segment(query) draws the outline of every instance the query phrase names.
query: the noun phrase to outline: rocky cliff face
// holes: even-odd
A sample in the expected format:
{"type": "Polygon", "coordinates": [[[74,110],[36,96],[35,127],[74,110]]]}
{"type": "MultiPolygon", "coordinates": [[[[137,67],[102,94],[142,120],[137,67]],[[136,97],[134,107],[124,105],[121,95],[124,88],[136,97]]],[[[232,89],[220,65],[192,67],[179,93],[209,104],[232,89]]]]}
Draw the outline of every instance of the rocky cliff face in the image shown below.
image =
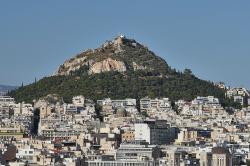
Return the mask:
{"type": "Polygon", "coordinates": [[[104,60],[99,62],[94,63],[89,70],[89,72],[90,74],[95,73],[107,72],[112,71],[124,72],[126,71],[126,67],[124,63],[124,62],[111,59],[112,58],[108,58],[104,60]]]}
{"type": "Polygon", "coordinates": [[[166,71],[167,65],[164,60],[158,57],[152,52],[150,51],[144,46],[132,39],[128,39],[123,36],[117,36],[114,40],[105,42],[102,46],[96,49],[90,49],[81,53],[74,57],[66,61],[62,64],[54,75],[68,75],[85,67],[85,69],[88,74],[92,74],[104,72],[116,71],[120,72],[142,70],[158,70],[160,66],[163,70],[161,71],[166,71]]]}
{"type": "Polygon", "coordinates": [[[70,73],[70,72],[78,70],[82,65],[85,65],[84,59],[85,61],[86,57],[79,57],[81,58],[76,58],[65,61],[63,65],[62,64],[56,72],[55,75],[69,75],[70,73]]]}

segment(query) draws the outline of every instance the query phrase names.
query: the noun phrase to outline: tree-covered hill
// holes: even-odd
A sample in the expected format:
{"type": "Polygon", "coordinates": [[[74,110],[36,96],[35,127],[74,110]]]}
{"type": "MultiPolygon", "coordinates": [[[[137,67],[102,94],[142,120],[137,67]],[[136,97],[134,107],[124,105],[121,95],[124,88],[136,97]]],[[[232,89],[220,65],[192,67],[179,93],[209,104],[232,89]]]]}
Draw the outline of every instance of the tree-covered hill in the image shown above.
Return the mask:
{"type": "Polygon", "coordinates": [[[73,96],[82,95],[94,100],[106,98],[108,97],[113,99],[134,98],[139,99],[146,96],[153,97],[168,97],[172,100],[176,100],[180,99],[191,100],[198,96],[207,96],[212,95],[218,97],[224,105],[229,105],[234,103],[224,98],[225,94],[224,90],[220,89],[210,82],[202,80],[194,76],[190,70],[186,70],[182,73],[170,68],[166,62],[161,58],[157,56],[147,48],[134,40],[123,37],[122,38],[118,38],[105,44],[100,48],[90,51],[84,52],[72,58],[61,65],[56,75],[50,77],[46,77],[37,82],[31,84],[27,86],[21,87],[16,90],[9,93],[10,96],[15,97],[17,101],[23,101],[30,102],[34,99],[38,99],[49,94],[57,94],[63,97],[64,101],[69,102],[73,96]],[[96,73],[89,73],[90,69],[97,66],[104,72],[96,73]],[[126,70],[119,72],[119,67],[124,64],[126,70]],[[115,60],[111,63],[110,61],[103,63],[108,57],[115,60]],[[108,69],[110,71],[104,71],[108,69]]]}
{"type": "Polygon", "coordinates": [[[201,80],[193,76],[180,73],[176,73],[175,77],[168,78],[164,77],[155,76],[150,73],[147,73],[140,71],[133,73],[129,73],[109,72],[91,75],[77,76],[57,76],[47,77],[42,79],[36,83],[31,84],[27,86],[21,87],[17,91],[12,91],[9,95],[15,97],[17,101],[23,101],[30,102],[34,99],[38,99],[49,94],[57,94],[63,97],[64,101],[69,102],[73,96],[82,95],[94,100],[101,99],[109,97],[113,99],[134,98],[139,99],[146,96],[153,97],[168,97],[172,100],[182,99],[191,100],[197,96],[207,96],[212,95],[218,97],[227,106],[229,101],[224,99],[224,91],[218,88],[209,82],[201,80]]]}

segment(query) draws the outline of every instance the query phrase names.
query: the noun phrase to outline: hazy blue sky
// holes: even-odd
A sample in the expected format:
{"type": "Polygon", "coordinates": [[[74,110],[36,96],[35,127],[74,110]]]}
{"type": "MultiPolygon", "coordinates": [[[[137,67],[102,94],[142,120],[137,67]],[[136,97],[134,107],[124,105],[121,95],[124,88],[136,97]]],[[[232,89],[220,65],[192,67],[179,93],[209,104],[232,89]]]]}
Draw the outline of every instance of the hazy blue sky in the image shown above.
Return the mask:
{"type": "Polygon", "coordinates": [[[215,81],[223,81],[228,84],[234,86],[245,86],[250,88],[249,66],[250,58],[250,1],[246,0],[209,0],[205,1],[197,0],[183,0],[175,1],[159,0],[155,1],[139,0],[127,0],[124,2],[117,0],[93,0],[89,1],[77,0],[72,1],[66,0],[50,0],[34,1],[23,0],[7,1],[0,1],[0,84],[20,85],[22,81],[26,84],[32,82],[35,77],[39,78],[50,75],[67,59],[79,52],[89,48],[95,48],[105,41],[111,39],[119,33],[123,33],[128,37],[133,38],[146,45],[158,55],[162,57],[167,61],[169,65],[179,70],[186,68],[190,68],[199,77],[203,79],[215,81]]]}

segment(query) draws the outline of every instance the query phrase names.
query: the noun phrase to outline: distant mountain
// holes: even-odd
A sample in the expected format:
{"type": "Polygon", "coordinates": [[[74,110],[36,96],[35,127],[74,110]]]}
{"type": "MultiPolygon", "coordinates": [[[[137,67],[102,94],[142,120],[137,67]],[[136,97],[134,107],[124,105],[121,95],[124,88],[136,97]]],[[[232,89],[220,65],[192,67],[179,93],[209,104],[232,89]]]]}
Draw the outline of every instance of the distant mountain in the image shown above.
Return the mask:
{"type": "Polygon", "coordinates": [[[194,76],[191,70],[187,69],[183,72],[178,72],[170,67],[165,60],[156,55],[145,46],[133,39],[129,39],[123,36],[118,36],[113,40],[105,42],[101,47],[85,51],[66,61],[64,64],[60,65],[56,73],[52,76],[43,78],[39,81],[27,86],[21,87],[9,94],[17,99],[17,101],[31,101],[48,95],[49,94],[57,94],[62,97],[66,101],[70,101],[73,96],[81,94],[91,99],[95,100],[109,97],[113,99],[132,98],[138,99],[146,96],[153,97],[168,97],[173,100],[182,99],[191,100],[197,96],[207,96],[212,95],[218,97],[224,105],[228,105],[232,102],[224,97],[225,91],[217,87],[211,82],[202,80],[194,76]]]}
{"type": "Polygon", "coordinates": [[[0,95],[2,95],[8,93],[10,91],[14,90],[18,88],[17,86],[12,86],[4,85],[0,85],[0,95]]]}

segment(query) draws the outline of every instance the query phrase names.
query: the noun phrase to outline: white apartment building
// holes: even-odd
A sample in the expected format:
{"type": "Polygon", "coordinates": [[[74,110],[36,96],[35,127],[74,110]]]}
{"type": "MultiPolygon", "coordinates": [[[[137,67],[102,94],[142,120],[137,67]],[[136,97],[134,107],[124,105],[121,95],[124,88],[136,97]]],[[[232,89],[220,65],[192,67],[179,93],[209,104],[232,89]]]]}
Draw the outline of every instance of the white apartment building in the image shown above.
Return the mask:
{"type": "Polygon", "coordinates": [[[154,145],[148,145],[148,143],[144,141],[137,140],[135,141],[134,141],[126,143],[127,142],[122,143],[118,149],[117,150],[115,156],[116,160],[123,160],[121,161],[128,160],[135,160],[139,161],[143,159],[151,160],[151,161],[159,157],[160,155],[160,150],[158,146],[154,145]]]}
{"type": "Polygon", "coordinates": [[[244,88],[231,88],[233,89],[229,89],[226,93],[226,96],[230,98],[233,98],[235,102],[237,102],[241,104],[242,105],[246,104],[250,105],[250,101],[249,100],[250,94],[248,90],[244,88]]]}
{"type": "Polygon", "coordinates": [[[220,103],[218,98],[216,98],[213,96],[202,97],[198,96],[198,97],[194,99],[191,103],[193,105],[203,105],[218,106],[216,105],[220,106],[220,103]]]}
{"type": "Polygon", "coordinates": [[[121,107],[127,108],[130,107],[136,107],[136,99],[129,99],[129,98],[122,100],[112,100],[109,98],[108,98],[101,100],[97,100],[97,104],[101,105],[102,106],[107,105],[111,105],[116,108],[121,107]]]}
{"type": "Polygon", "coordinates": [[[74,96],[72,100],[73,105],[77,106],[78,107],[84,107],[85,101],[85,97],[83,96],[74,96]]]}
{"type": "Polygon", "coordinates": [[[34,154],[34,149],[30,148],[30,146],[26,148],[22,148],[18,149],[18,152],[16,154],[16,158],[21,160],[25,162],[28,161],[28,163],[32,163],[33,162],[34,154]]]}
{"type": "Polygon", "coordinates": [[[168,144],[174,140],[176,136],[176,132],[175,128],[170,127],[170,125],[164,120],[158,120],[156,121],[148,121],[141,123],[135,123],[135,140],[144,140],[150,144],[160,145],[164,144],[168,144]]]}
{"type": "Polygon", "coordinates": [[[167,111],[171,110],[171,101],[167,98],[157,99],[159,98],[154,99],[146,98],[142,98],[140,101],[140,107],[141,111],[147,111],[151,109],[155,109],[161,111],[167,111]]]}
{"type": "Polygon", "coordinates": [[[15,104],[15,102],[14,98],[7,96],[0,96],[0,105],[8,105],[15,104]]]}
{"type": "Polygon", "coordinates": [[[27,115],[33,115],[33,111],[34,109],[32,105],[30,104],[23,103],[19,103],[17,104],[13,104],[9,107],[12,107],[10,108],[14,110],[14,114],[16,115],[20,114],[27,115]]]}

